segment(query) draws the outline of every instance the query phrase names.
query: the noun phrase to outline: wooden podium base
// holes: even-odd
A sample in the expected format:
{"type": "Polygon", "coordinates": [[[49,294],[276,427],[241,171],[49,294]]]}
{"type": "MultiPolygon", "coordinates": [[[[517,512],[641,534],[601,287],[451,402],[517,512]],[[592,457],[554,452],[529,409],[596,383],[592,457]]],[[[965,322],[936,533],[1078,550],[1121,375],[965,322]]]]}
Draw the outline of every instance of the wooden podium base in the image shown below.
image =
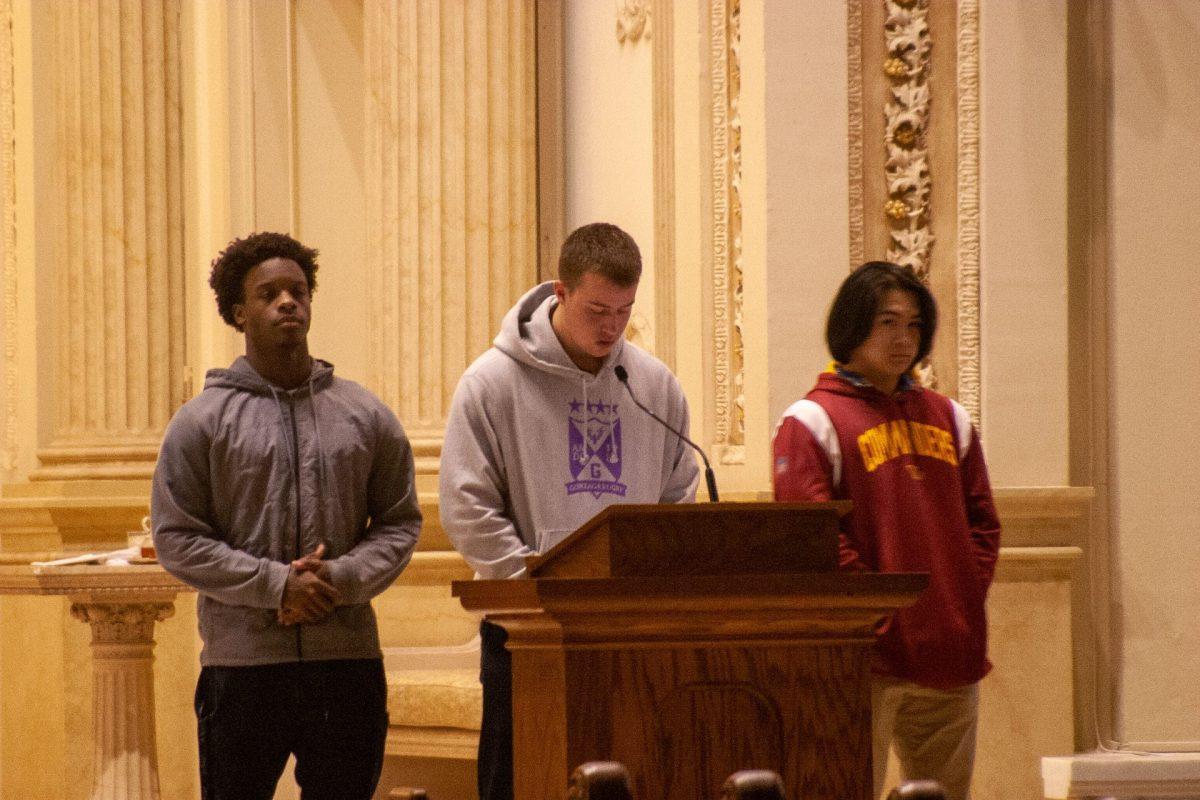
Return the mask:
{"type": "Polygon", "coordinates": [[[874,625],[898,608],[910,604],[926,583],[925,575],[812,574],[593,579],[541,578],[532,580],[456,582],[453,589],[468,609],[486,611],[490,620],[508,629],[513,662],[515,795],[523,800],[563,800],[571,770],[585,761],[616,760],[627,765],[638,800],[673,800],[718,797],[723,781],[738,769],[770,769],[782,775],[788,796],[813,800],[871,800],[870,662],[874,625]]]}

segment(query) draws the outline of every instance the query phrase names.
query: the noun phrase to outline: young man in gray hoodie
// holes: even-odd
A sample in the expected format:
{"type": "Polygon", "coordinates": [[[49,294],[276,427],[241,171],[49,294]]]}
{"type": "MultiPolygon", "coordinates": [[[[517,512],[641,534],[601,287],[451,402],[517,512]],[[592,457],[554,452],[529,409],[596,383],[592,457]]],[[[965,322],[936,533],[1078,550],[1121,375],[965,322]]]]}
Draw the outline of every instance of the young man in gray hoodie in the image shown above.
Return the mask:
{"type": "Polygon", "coordinates": [[[380,777],[387,726],[386,687],[375,617],[369,601],[393,582],[411,557],[421,526],[410,445],[395,415],[360,384],[334,377],[332,365],[309,356],[307,341],[317,252],[280,233],[258,233],[232,243],[214,262],[210,279],[222,317],[245,336],[246,353],[229,368],[208,371],[204,391],[181,408],[166,430],[153,481],[151,511],[157,556],[166,570],[197,589],[202,668],[196,692],[202,798],[206,800],[268,800],[291,753],[296,756],[296,776],[305,800],[370,798],[380,777]]]}
{"type": "MultiPolygon", "coordinates": [[[[640,400],[678,431],[688,433],[688,405],[678,381],[658,359],[624,339],[641,272],[640,252],[630,236],[614,225],[597,223],[578,228],[566,239],[559,259],[559,279],[532,288],[506,315],[493,347],[476,360],[462,376],[453,399],[440,466],[440,507],[442,523],[455,547],[482,578],[519,578],[525,575],[524,557],[546,551],[609,504],[617,503],[673,503],[694,501],[699,471],[694,455],[683,441],[633,405],[613,370],[622,365],[640,400]]],[[[481,680],[485,697],[479,752],[479,792],[482,800],[511,800],[513,791],[511,665],[504,629],[486,622],[482,626],[481,680]]]]}

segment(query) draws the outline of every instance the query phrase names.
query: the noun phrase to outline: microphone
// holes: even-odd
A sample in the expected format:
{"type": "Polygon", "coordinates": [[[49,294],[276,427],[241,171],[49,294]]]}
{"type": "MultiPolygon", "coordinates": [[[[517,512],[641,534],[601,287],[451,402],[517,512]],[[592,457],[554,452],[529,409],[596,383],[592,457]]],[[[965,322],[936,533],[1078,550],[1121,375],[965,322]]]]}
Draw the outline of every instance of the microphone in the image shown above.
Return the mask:
{"type": "Polygon", "coordinates": [[[710,502],[718,502],[718,493],[714,473],[704,451],[695,443],[679,431],[670,426],[653,411],[637,400],[628,381],[628,373],[622,365],[617,365],[614,369],[615,376],[625,387],[635,405],[668,430],[699,453],[705,466],[705,475],[708,493],[710,502]]]}

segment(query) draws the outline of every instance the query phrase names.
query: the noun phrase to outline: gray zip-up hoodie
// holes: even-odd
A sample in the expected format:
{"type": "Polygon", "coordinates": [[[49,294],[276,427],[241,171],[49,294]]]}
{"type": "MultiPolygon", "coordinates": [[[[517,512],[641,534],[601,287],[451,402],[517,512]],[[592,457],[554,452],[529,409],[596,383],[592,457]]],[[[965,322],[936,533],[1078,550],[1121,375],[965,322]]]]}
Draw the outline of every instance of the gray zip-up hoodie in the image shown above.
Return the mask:
{"type": "Polygon", "coordinates": [[[440,467],[440,512],[443,526],[457,550],[483,579],[524,576],[524,557],[547,550],[605,507],[614,503],[670,503],[694,501],[699,470],[691,449],[634,405],[612,369],[623,364],[638,399],[679,431],[688,431],[688,406],[679,383],[662,362],[631,343],[619,339],[596,376],[579,369],[568,357],[552,328],[550,314],[556,302],[551,281],[531,289],[506,315],[493,347],[471,365],[460,380],[452,402],[440,467]]]}
{"type": "Polygon", "coordinates": [[[272,386],[242,357],[229,368],[208,371],[204,391],[180,408],[167,429],[154,475],[151,503],[154,543],[165,570],[199,591],[198,612],[203,665],[239,666],[313,660],[376,658],[381,655],[375,618],[369,599],[389,586],[410,560],[422,524],[415,493],[412,450],[397,418],[378,398],[356,383],[334,377],[332,365],[316,359],[307,385],[288,391],[272,386]],[[291,561],[323,544],[332,582],[341,594],[341,604],[320,624],[281,626],[276,619],[291,561]]]}

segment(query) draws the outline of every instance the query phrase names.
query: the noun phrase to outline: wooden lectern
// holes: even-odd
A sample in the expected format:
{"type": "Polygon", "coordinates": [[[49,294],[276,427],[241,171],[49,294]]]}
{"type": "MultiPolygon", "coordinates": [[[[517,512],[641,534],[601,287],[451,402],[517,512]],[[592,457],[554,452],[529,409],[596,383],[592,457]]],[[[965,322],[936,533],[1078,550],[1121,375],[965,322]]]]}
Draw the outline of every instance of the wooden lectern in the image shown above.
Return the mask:
{"type": "Polygon", "coordinates": [[[638,800],[693,800],[718,797],[725,778],[741,769],[771,769],[781,774],[789,797],[810,800],[871,800],[870,659],[873,631],[880,619],[913,602],[928,579],[926,575],[836,573],[838,516],[850,507],[844,503],[746,503],[610,506],[545,554],[528,559],[529,579],[455,582],[452,589],[467,609],[479,611],[508,631],[513,661],[515,796],[519,800],[563,800],[571,770],[586,761],[618,761],[627,765],[638,800]]]}

